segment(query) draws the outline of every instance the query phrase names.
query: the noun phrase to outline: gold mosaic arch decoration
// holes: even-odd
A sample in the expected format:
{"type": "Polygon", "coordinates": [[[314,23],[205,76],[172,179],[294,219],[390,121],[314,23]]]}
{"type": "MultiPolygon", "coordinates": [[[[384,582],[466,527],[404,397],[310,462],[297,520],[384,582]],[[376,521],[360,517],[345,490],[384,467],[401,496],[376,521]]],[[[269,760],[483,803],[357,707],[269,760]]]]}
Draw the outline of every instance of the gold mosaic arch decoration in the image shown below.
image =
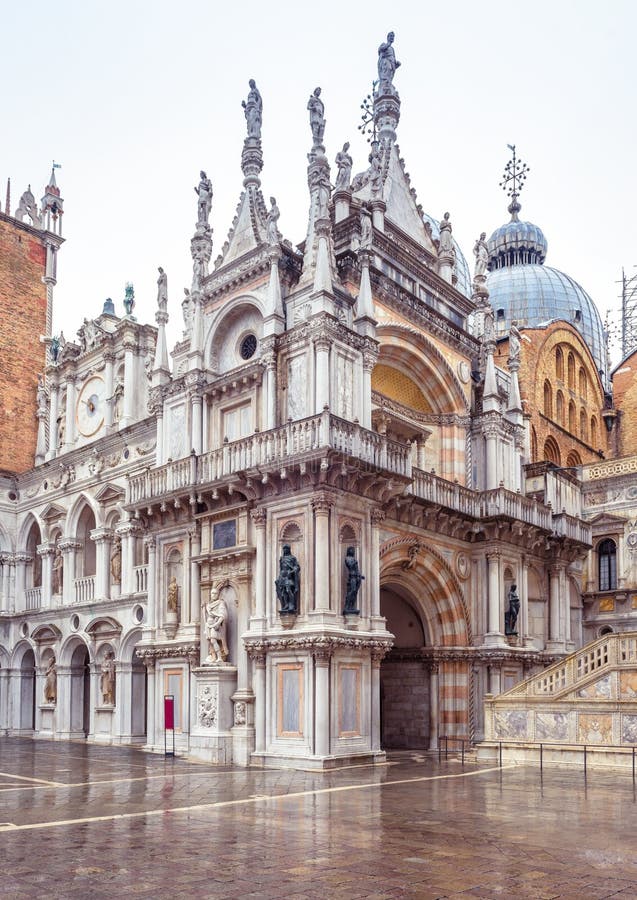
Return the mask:
{"type": "Polygon", "coordinates": [[[436,583],[429,595],[433,603],[438,619],[441,639],[440,643],[444,645],[470,645],[472,641],[471,622],[463,591],[456,576],[445,559],[435,550],[415,536],[390,539],[380,547],[380,581],[381,587],[391,572],[399,572],[404,579],[407,572],[412,571],[424,581],[436,583]]]}
{"type": "Polygon", "coordinates": [[[414,359],[430,369],[436,385],[444,391],[444,399],[448,400],[451,409],[439,409],[432,412],[454,412],[462,414],[469,414],[469,402],[461,383],[449,362],[436,346],[421,332],[409,326],[391,320],[384,321],[377,326],[377,337],[380,343],[378,365],[391,367],[391,363],[383,358],[383,350],[390,351],[395,360],[403,363],[403,371],[412,371],[414,359]]]}

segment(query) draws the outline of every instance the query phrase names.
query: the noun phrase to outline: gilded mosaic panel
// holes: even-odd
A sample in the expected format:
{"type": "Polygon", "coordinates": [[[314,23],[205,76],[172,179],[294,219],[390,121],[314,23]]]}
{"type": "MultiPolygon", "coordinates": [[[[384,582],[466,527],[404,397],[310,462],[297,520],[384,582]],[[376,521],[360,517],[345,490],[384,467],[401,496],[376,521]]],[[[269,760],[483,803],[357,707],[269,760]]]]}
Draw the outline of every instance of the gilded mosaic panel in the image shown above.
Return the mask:
{"type": "Polygon", "coordinates": [[[612,690],[611,675],[609,674],[577,691],[577,696],[582,698],[595,699],[610,699],[612,690]]]}
{"type": "Polygon", "coordinates": [[[620,699],[628,699],[628,700],[637,698],[637,671],[620,671],[620,699]]]}
{"type": "Polygon", "coordinates": [[[578,739],[580,743],[612,743],[612,716],[609,714],[585,714],[583,713],[579,715],[578,728],[578,739]]]}

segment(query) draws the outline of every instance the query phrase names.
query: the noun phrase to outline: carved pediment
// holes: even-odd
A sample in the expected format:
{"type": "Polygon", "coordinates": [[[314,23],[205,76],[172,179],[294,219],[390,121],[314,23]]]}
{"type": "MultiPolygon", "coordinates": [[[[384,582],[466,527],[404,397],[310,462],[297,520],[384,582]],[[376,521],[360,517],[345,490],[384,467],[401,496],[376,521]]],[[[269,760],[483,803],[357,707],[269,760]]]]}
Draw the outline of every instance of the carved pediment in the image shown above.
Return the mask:
{"type": "Polygon", "coordinates": [[[52,624],[44,624],[37,627],[32,634],[32,639],[39,644],[51,644],[56,642],[61,639],[62,633],[58,627],[52,624]]]}
{"type": "Polygon", "coordinates": [[[100,488],[95,494],[95,497],[99,503],[105,506],[114,504],[118,502],[123,502],[125,495],[125,490],[118,485],[107,483],[100,488]]]}
{"type": "Polygon", "coordinates": [[[86,628],[86,633],[96,642],[102,640],[118,638],[122,631],[122,626],[118,621],[111,617],[105,616],[100,616],[92,621],[86,628]]]}
{"type": "Polygon", "coordinates": [[[623,534],[628,520],[626,517],[619,516],[608,513],[601,513],[588,521],[592,528],[593,537],[604,534],[623,534]]]}
{"type": "Polygon", "coordinates": [[[66,516],[66,510],[55,503],[51,503],[46,506],[41,515],[42,519],[50,523],[57,521],[66,516]]]}

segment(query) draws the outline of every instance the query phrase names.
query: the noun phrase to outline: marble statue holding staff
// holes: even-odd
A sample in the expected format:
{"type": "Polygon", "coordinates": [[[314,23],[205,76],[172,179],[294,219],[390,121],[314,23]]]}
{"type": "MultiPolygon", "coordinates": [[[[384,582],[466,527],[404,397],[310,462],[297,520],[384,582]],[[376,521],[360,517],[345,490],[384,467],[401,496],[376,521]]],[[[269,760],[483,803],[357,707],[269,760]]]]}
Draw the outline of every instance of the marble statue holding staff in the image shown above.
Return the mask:
{"type": "Polygon", "coordinates": [[[381,93],[385,90],[395,91],[392,84],[396,69],[401,65],[396,59],[395,52],[393,47],[394,37],[394,32],[389,32],[387,36],[387,40],[380,45],[378,51],[378,82],[379,80],[378,92],[381,93]]]}
{"type": "Polygon", "coordinates": [[[308,101],[307,108],[310,113],[310,126],[312,131],[313,143],[314,148],[322,146],[325,128],[324,107],[323,101],[320,98],[321,88],[317,86],[308,101]]]}
{"type": "Polygon", "coordinates": [[[261,139],[262,116],[263,104],[261,96],[254,79],[250,79],[249,84],[250,90],[246,101],[242,101],[242,105],[246,120],[248,138],[261,139]]]}

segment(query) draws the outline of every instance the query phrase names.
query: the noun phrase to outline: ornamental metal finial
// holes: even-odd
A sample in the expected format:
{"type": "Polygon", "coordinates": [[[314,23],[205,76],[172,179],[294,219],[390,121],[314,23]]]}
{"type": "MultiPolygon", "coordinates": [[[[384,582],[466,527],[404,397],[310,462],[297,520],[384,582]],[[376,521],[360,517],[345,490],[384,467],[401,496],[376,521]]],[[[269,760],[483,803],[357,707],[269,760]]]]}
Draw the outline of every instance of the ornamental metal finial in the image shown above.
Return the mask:
{"type": "Polygon", "coordinates": [[[512,157],[506,165],[503,175],[503,179],[499,185],[511,199],[508,210],[512,216],[512,221],[517,221],[517,215],[522,206],[518,203],[518,197],[524,185],[528,173],[530,169],[523,161],[516,156],[516,149],[515,145],[507,145],[512,153],[512,157]]]}

